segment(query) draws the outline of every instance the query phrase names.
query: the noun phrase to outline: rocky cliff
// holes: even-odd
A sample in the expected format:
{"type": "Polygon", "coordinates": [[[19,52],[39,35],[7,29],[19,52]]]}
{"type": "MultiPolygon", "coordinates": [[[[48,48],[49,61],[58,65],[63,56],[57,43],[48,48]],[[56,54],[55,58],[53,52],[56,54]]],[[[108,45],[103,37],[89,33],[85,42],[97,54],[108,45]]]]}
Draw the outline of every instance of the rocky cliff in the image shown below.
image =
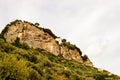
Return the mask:
{"type": "Polygon", "coordinates": [[[6,40],[7,41],[11,43],[12,43],[18,38],[19,38],[21,43],[26,43],[32,48],[39,48],[44,49],[51,53],[52,54],[56,55],[57,56],[61,55],[62,56],[66,59],[68,60],[72,60],[72,59],[84,64],[88,65],[89,66],[93,66],[92,62],[88,59],[90,58],[84,58],[84,56],[82,56],[82,54],[81,50],[74,45],[69,42],[68,42],[64,39],[62,39],[54,35],[51,31],[51,30],[39,27],[39,24],[37,23],[34,24],[26,21],[17,20],[15,21],[14,21],[7,25],[4,30],[3,30],[1,34],[3,35],[6,40]]]}

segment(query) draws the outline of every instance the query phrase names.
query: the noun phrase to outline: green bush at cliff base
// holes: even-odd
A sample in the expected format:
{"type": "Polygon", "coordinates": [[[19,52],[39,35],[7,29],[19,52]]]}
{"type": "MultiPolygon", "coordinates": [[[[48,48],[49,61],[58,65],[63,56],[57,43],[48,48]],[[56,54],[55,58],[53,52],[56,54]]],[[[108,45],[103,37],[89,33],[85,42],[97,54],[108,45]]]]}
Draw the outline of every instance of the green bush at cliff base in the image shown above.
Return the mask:
{"type": "Polygon", "coordinates": [[[11,54],[4,54],[0,56],[0,79],[4,79],[2,80],[6,79],[4,80],[12,79],[23,80],[27,80],[29,77],[29,68],[27,66],[27,62],[23,59],[19,59],[18,61],[17,57],[11,54]]]}

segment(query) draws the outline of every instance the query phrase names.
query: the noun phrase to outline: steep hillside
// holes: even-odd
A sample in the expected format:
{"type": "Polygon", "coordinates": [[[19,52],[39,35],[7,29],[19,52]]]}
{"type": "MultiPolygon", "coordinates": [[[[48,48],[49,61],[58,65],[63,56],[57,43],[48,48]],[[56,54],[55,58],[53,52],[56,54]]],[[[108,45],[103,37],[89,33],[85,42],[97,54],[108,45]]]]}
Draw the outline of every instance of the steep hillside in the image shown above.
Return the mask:
{"type": "Polygon", "coordinates": [[[25,43],[21,44],[19,42],[15,42],[11,44],[11,43],[6,42],[4,39],[0,38],[0,80],[120,80],[120,77],[117,76],[106,71],[105,70],[101,71],[96,68],[88,66],[85,65],[76,61],[72,60],[67,60],[65,59],[61,56],[56,56],[52,54],[51,54],[45,50],[38,48],[35,49],[31,48],[26,44],[25,43]]]}
{"type": "Polygon", "coordinates": [[[5,29],[2,32],[2,34],[6,40],[6,41],[11,43],[15,41],[17,39],[21,40],[20,41],[20,43],[27,43],[30,47],[36,49],[34,48],[39,48],[44,49],[49,52],[57,56],[61,55],[62,56],[66,59],[68,60],[72,60],[73,59],[81,63],[83,63],[87,65],[92,66],[92,64],[88,57],[84,61],[81,50],[74,45],[69,42],[68,42],[64,39],[62,39],[56,36],[52,33],[50,29],[48,29],[42,28],[37,26],[39,26],[38,23],[33,24],[29,22],[25,21],[17,20],[15,21],[14,21],[7,25],[5,29]]]}
{"type": "Polygon", "coordinates": [[[108,71],[93,67],[92,64],[87,56],[82,56],[82,53],[79,48],[78,48],[74,45],[71,44],[64,39],[63,38],[61,42],[61,39],[56,37],[51,31],[47,29],[47,31],[43,28],[38,28],[38,23],[36,24],[28,27],[27,30],[23,30],[23,32],[19,32],[22,31],[22,28],[20,28],[26,24],[30,24],[29,22],[25,22],[17,20],[17,21],[10,23],[12,24],[7,25],[0,35],[0,80],[120,80],[120,77],[109,72],[108,71]],[[35,34],[38,35],[38,34],[42,36],[37,37],[38,41],[37,41],[34,39],[35,34]],[[58,53],[52,53],[58,51],[53,49],[56,48],[58,47],[59,47],[58,53]],[[47,39],[42,38],[45,37],[50,39],[49,42],[46,42],[47,39]],[[55,47],[49,50],[50,46],[52,46],[55,47]],[[29,42],[29,40],[33,41],[33,43],[29,42]],[[45,45],[48,43],[50,43],[50,45],[45,45]],[[42,41],[39,42],[39,39],[40,40],[42,41]],[[30,31],[34,30],[33,31],[33,32],[30,31]],[[43,46],[40,45],[43,44],[43,46]]]}

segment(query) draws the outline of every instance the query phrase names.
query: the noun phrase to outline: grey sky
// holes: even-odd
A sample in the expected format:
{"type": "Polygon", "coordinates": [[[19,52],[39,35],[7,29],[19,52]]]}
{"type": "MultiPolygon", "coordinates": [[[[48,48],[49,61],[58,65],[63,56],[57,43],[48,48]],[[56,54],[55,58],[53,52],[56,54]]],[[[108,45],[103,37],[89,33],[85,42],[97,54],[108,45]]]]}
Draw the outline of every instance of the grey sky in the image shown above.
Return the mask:
{"type": "Polygon", "coordinates": [[[120,42],[119,44],[120,38],[120,11],[120,1],[118,0],[0,0],[0,15],[1,13],[0,22],[0,30],[2,30],[6,24],[16,19],[20,19],[32,22],[34,23],[37,22],[43,27],[50,28],[56,35],[66,39],[72,43],[77,45],[83,52],[84,53],[88,55],[95,66],[98,67],[103,68],[112,72],[120,75],[120,70],[119,72],[120,64],[120,53],[119,55],[120,49],[120,42]]]}

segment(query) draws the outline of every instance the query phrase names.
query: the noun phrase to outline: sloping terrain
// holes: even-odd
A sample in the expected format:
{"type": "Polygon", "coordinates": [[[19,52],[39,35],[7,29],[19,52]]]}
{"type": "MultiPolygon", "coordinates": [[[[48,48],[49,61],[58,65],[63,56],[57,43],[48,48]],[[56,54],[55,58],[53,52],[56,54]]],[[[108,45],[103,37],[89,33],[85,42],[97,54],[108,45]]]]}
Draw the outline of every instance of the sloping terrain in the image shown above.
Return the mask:
{"type": "Polygon", "coordinates": [[[30,22],[18,20],[16,20],[12,22],[5,27],[1,34],[3,35],[3,36],[6,40],[6,41],[11,43],[15,41],[15,40],[19,40],[21,44],[22,43],[27,43],[30,47],[35,49],[36,48],[40,48],[45,50],[57,56],[61,55],[63,57],[68,60],[72,60],[72,59],[81,63],[91,66],[93,66],[92,62],[90,61],[88,57],[84,56],[86,57],[83,56],[81,51],[77,46],[72,44],[65,39],[63,39],[59,37],[58,37],[49,29],[43,28],[38,25],[40,23],[36,23],[34,24],[30,22]]]}
{"type": "MultiPolygon", "coordinates": [[[[62,55],[56,55],[45,49],[41,48],[40,47],[36,48],[31,47],[28,43],[20,41],[20,38],[17,38],[13,41],[12,42],[8,41],[7,37],[4,37],[4,31],[7,32],[9,32],[4,30],[3,31],[1,35],[0,33],[0,80],[120,80],[120,77],[109,72],[105,70],[101,70],[92,66],[91,66],[84,64],[88,59],[88,57],[87,56],[81,57],[83,59],[83,63],[80,62],[75,59],[70,59],[70,60],[66,58],[62,55]]],[[[71,48],[72,44],[68,46],[68,44],[64,43],[67,47],[71,48]]],[[[63,46],[63,44],[59,45],[62,46],[63,46]]]]}
{"type": "Polygon", "coordinates": [[[104,70],[102,71],[98,71],[98,69],[93,67],[87,66],[76,61],[72,60],[67,60],[60,56],[56,56],[44,50],[39,48],[35,49],[30,48],[27,44],[21,44],[17,42],[12,43],[12,44],[5,41],[4,39],[0,38],[0,79],[3,80],[39,80],[119,80],[120,78],[120,77],[119,77],[115,75],[111,74],[108,72],[104,70]]]}

